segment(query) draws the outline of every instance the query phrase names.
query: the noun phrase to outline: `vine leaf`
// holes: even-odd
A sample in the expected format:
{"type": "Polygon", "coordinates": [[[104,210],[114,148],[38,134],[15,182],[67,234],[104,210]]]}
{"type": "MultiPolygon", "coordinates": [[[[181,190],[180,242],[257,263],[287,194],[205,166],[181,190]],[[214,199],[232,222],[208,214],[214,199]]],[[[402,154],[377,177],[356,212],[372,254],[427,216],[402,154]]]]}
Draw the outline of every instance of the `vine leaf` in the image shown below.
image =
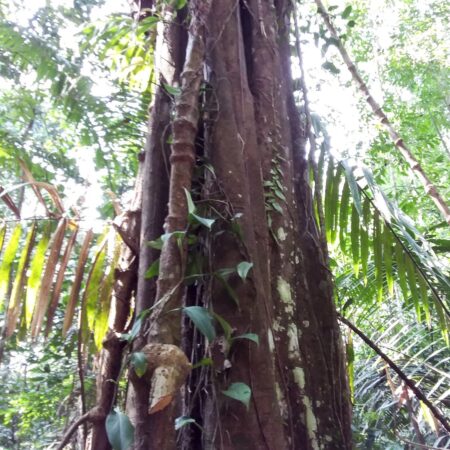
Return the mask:
{"type": "Polygon", "coordinates": [[[175,430],[178,430],[187,425],[192,423],[196,423],[195,419],[192,418],[187,416],[180,416],[175,419],[175,430]]]}
{"type": "Polygon", "coordinates": [[[188,211],[190,217],[194,219],[199,223],[203,225],[209,229],[211,229],[215,221],[215,219],[211,219],[203,217],[200,216],[196,214],[196,207],[192,199],[190,192],[185,188],[184,189],[187,201],[188,211]]]}
{"type": "Polygon", "coordinates": [[[150,279],[156,276],[158,276],[159,272],[159,259],[156,259],[150,266],[149,268],[144,275],[145,279],[150,279]]]}
{"type": "Polygon", "coordinates": [[[130,359],[132,367],[134,368],[136,375],[140,378],[144,375],[147,370],[148,364],[148,360],[146,355],[142,352],[133,352],[131,355],[131,359],[130,359]]]}
{"type": "Polygon", "coordinates": [[[195,220],[209,229],[211,229],[215,221],[215,219],[210,219],[199,216],[195,214],[191,214],[191,215],[195,220]]]}
{"type": "Polygon", "coordinates": [[[211,366],[213,365],[213,361],[212,359],[208,357],[209,358],[203,358],[191,367],[194,369],[201,367],[207,366],[211,366]]]}
{"type": "Polygon", "coordinates": [[[214,327],[213,318],[209,311],[205,308],[200,306],[191,306],[183,308],[183,312],[188,315],[191,320],[199,331],[207,338],[210,343],[216,338],[216,332],[214,327]]]}
{"type": "Polygon", "coordinates": [[[143,323],[144,317],[140,315],[135,321],[130,332],[131,333],[125,333],[120,337],[128,342],[131,342],[136,338],[140,331],[143,323]]]}
{"type": "Polygon", "coordinates": [[[227,390],[222,391],[223,394],[228,397],[243,403],[248,410],[251,396],[251,388],[246,384],[241,382],[237,382],[230,385],[227,390]]]}
{"type": "Polygon", "coordinates": [[[241,261],[236,267],[237,273],[244,282],[247,277],[248,273],[253,266],[253,263],[246,261],[241,261]]]}
{"type": "Polygon", "coordinates": [[[134,442],[134,428],[127,415],[124,414],[118,410],[114,410],[109,413],[105,422],[106,430],[109,441],[114,450],[128,450],[134,442]]]}
{"type": "Polygon", "coordinates": [[[259,345],[259,337],[257,334],[253,333],[246,333],[241,335],[240,335],[233,338],[233,340],[240,339],[246,339],[251,341],[259,345]]]}
{"type": "Polygon", "coordinates": [[[181,89],[178,87],[172,86],[168,84],[164,83],[164,87],[167,92],[171,95],[175,97],[175,96],[179,96],[181,93],[181,89]]]}
{"type": "Polygon", "coordinates": [[[188,211],[189,214],[194,214],[196,211],[196,207],[192,199],[190,192],[185,188],[184,189],[187,201],[188,211]]]}

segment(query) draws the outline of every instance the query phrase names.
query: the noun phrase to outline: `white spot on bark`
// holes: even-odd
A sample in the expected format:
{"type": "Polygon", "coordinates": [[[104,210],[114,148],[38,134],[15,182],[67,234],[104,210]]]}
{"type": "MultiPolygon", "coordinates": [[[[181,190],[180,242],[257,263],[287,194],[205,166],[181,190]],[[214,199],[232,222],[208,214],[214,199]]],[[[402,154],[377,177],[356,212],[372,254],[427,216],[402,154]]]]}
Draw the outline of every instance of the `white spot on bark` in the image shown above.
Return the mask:
{"type": "Polygon", "coordinates": [[[304,371],[303,369],[299,367],[295,367],[293,371],[294,377],[294,379],[297,385],[303,390],[305,389],[305,376],[304,371]]]}
{"type": "Polygon", "coordinates": [[[290,314],[293,314],[294,310],[294,307],[292,297],[291,288],[288,282],[285,280],[280,276],[279,275],[277,282],[277,290],[281,300],[285,305],[285,311],[290,314]]]}
{"type": "Polygon", "coordinates": [[[273,335],[271,329],[269,329],[268,332],[268,343],[270,351],[273,353],[275,349],[274,340],[273,335]]]}
{"type": "Polygon", "coordinates": [[[288,407],[282,391],[280,388],[279,383],[275,382],[275,388],[277,400],[279,405],[281,416],[286,420],[288,416],[288,407]]]}
{"type": "Polygon", "coordinates": [[[285,241],[287,237],[287,233],[285,231],[282,227],[279,227],[277,231],[277,236],[280,241],[285,241]]]}
{"type": "Polygon", "coordinates": [[[310,399],[305,395],[303,398],[303,403],[305,407],[306,413],[306,424],[308,436],[311,442],[311,446],[313,450],[321,450],[317,440],[317,421],[313,411],[312,406],[310,399]]]}
{"type": "Polygon", "coordinates": [[[288,339],[288,348],[289,356],[292,358],[296,358],[298,357],[300,352],[299,345],[298,341],[297,328],[294,324],[290,324],[288,327],[287,333],[288,339]]]}
{"type": "Polygon", "coordinates": [[[302,322],[304,327],[307,328],[308,328],[310,324],[309,321],[305,320],[302,322]]]}
{"type": "Polygon", "coordinates": [[[275,320],[272,325],[272,329],[277,333],[284,330],[284,329],[283,325],[282,327],[279,321],[275,320]]]}

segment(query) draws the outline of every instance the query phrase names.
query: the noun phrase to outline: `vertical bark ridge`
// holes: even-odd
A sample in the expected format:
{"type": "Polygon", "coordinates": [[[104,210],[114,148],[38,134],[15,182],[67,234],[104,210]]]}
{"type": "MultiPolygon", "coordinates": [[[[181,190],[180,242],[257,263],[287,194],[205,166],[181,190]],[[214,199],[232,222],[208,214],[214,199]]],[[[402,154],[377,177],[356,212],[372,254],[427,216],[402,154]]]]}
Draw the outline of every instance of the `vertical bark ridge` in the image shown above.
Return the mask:
{"type": "MultiPolygon", "coordinates": [[[[339,449],[352,449],[350,428],[351,420],[351,408],[341,341],[333,298],[331,274],[326,264],[326,256],[323,251],[320,234],[314,219],[312,196],[308,183],[308,166],[305,158],[304,143],[306,136],[305,126],[301,123],[292,93],[292,86],[287,90],[287,101],[291,118],[290,122],[294,144],[299,148],[294,148],[293,158],[296,174],[296,194],[299,207],[298,214],[300,237],[298,242],[302,257],[298,271],[300,282],[306,291],[299,298],[299,309],[297,317],[297,323],[300,329],[300,344],[306,379],[307,394],[313,399],[312,406],[317,418],[317,432],[320,448],[339,449]],[[303,142],[298,142],[298,136],[303,136],[303,142]],[[314,348],[314,355],[310,350],[314,348]]],[[[290,52],[287,32],[285,32],[282,48],[285,72],[290,73],[290,65],[289,60],[290,52]]],[[[284,17],[285,31],[290,28],[284,17]]]]}
{"type": "MultiPolygon", "coordinates": [[[[194,1],[190,3],[191,22],[184,66],[180,76],[181,82],[180,93],[176,99],[172,124],[172,141],[170,159],[170,170],[168,210],[164,226],[165,233],[183,232],[187,230],[188,220],[188,209],[186,192],[191,190],[192,173],[195,162],[195,145],[199,116],[198,101],[201,83],[203,79],[203,66],[205,51],[204,39],[205,25],[209,12],[210,2],[194,1]]],[[[147,342],[151,344],[180,345],[180,323],[179,314],[175,314],[171,309],[180,307],[183,289],[181,285],[184,277],[185,263],[184,249],[179,248],[177,237],[172,236],[165,241],[161,252],[159,273],[154,307],[150,316],[147,342]]],[[[176,408],[172,401],[166,408],[146,413],[143,404],[146,399],[142,395],[145,389],[138,387],[146,382],[132,377],[137,392],[141,393],[141,399],[133,398],[134,402],[140,401],[139,416],[134,418],[140,422],[140,432],[136,426],[136,436],[135,449],[171,449],[176,447],[174,422],[176,408]]],[[[157,382],[152,377],[152,383],[157,382]]]]}
{"type": "MultiPolygon", "coordinates": [[[[138,283],[135,310],[135,317],[149,309],[155,301],[156,293],[156,283],[154,279],[146,279],[145,274],[152,263],[158,259],[159,251],[150,247],[147,242],[155,240],[164,233],[163,226],[167,211],[170,165],[169,157],[171,148],[169,144],[172,100],[164,88],[164,84],[173,85],[179,84],[179,78],[183,63],[187,37],[183,25],[185,15],[183,11],[179,11],[175,17],[171,8],[166,8],[163,13],[168,25],[158,26],[158,32],[156,40],[156,50],[160,57],[165,63],[157,67],[158,71],[155,77],[158,81],[158,86],[155,91],[153,103],[150,107],[149,130],[145,147],[145,156],[143,172],[142,221],[140,243],[138,283]]],[[[148,424],[148,411],[149,385],[144,381],[130,373],[131,382],[128,390],[127,409],[131,419],[135,426],[136,443],[134,448],[147,448],[151,439],[151,434],[148,424]]],[[[133,350],[137,351],[145,345],[146,339],[143,333],[134,341],[133,350]]]]}
{"type": "Polygon", "coordinates": [[[254,265],[251,274],[251,282],[233,284],[240,300],[240,308],[236,307],[220,286],[215,286],[213,293],[213,309],[228,320],[238,334],[250,331],[259,334],[261,343],[259,349],[246,343],[236,346],[230,358],[232,366],[230,370],[221,370],[219,389],[224,389],[232,382],[240,381],[249,384],[254,393],[250,410],[246,412],[244,407],[235,402],[231,403],[219,397],[221,406],[219,419],[224,439],[216,444],[231,449],[287,449],[287,443],[284,435],[280,410],[273,387],[275,383],[274,364],[267,337],[267,329],[270,325],[270,318],[266,316],[271,313],[269,289],[269,275],[266,251],[268,238],[265,220],[260,219],[265,217],[261,167],[262,163],[256,140],[253,103],[247,79],[245,53],[241,27],[240,10],[234,1],[215,1],[213,8],[215,12],[209,28],[211,36],[207,49],[207,62],[211,72],[210,81],[219,106],[212,128],[210,141],[207,145],[217,178],[234,210],[243,214],[240,220],[246,249],[240,249],[233,237],[224,234],[213,241],[213,269],[235,266],[244,259],[252,261],[254,265]],[[265,377],[259,377],[254,374],[264,373],[265,377]]]}

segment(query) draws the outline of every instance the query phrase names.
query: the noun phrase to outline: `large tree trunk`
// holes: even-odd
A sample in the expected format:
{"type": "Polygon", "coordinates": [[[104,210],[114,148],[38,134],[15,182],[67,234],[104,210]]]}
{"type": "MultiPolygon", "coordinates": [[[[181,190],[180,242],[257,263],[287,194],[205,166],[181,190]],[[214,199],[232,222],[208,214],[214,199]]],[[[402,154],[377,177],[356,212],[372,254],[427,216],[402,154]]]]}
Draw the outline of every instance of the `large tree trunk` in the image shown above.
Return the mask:
{"type": "Polygon", "coordinates": [[[158,301],[134,345],[135,352],[143,347],[175,345],[183,350],[193,365],[208,356],[214,364],[193,369],[172,401],[149,412],[150,384],[146,377],[138,378],[131,369],[127,407],[135,427],[135,450],[199,449],[351,449],[350,404],[336,315],[332,298],[332,282],[315,222],[304,151],[307,132],[300,122],[294,100],[290,73],[289,18],[289,0],[192,0],[189,4],[190,27],[188,41],[178,26],[168,25],[160,37],[165,61],[171,63],[172,73],[161,72],[161,83],[175,84],[181,79],[181,95],[176,106],[172,105],[174,118],[170,184],[165,173],[167,138],[165,130],[171,119],[169,99],[161,88],[157,91],[152,112],[150,138],[145,157],[141,247],[136,313],[141,313],[158,301]],[[191,191],[201,215],[217,218],[212,230],[190,225],[187,232],[198,237],[196,245],[175,245],[176,239],[168,239],[162,251],[159,285],[144,280],[143,275],[156,257],[146,243],[161,232],[165,201],[169,201],[166,231],[185,229],[187,221],[187,202],[180,194],[184,188],[191,191]],[[259,336],[259,345],[244,339],[234,341],[230,350],[220,338],[208,343],[176,309],[192,305],[203,306],[224,318],[233,327],[233,337],[252,332],[259,336]],[[246,383],[253,391],[249,408],[223,395],[229,384],[237,382],[246,383]],[[220,269],[234,267],[243,260],[253,264],[246,281],[232,274],[226,284],[213,274],[220,269]],[[173,420],[180,415],[192,417],[201,426],[187,425],[176,434],[173,420]],[[195,283],[185,283],[186,267],[193,258],[197,260],[195,283]],[[198,123],[185,124],[196,114],[197,107],[202,112],[198,123]],[[203,88],[197,92],[197,76],[204,77],[203,88]],[[230,288],[235,291],[239,305],[230,296],[230,288]],[[197,138],[191,142],[189,136],[194,129],[197,138]],[[182,176],[173,176],[184,166],[182,176]]]}

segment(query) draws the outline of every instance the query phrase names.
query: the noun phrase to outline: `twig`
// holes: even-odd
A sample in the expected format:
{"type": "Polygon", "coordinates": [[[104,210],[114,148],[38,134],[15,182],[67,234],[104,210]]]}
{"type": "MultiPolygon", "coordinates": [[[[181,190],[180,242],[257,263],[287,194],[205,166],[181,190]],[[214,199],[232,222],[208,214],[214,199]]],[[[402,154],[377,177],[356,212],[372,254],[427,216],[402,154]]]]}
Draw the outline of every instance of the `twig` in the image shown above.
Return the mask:
{"type": "Polygon", "coordinates": [[[338,319],[354,332],[373,350],[378,354],[410,389],[416,396],[420,400],[427,406],[433,415],[442,425],[447,432],[450,432],[450,424],[445,416],[440,412],[417,386],[414,381],[409,378],[381,349],[360,330],[345,318],[338,313],[338,319]]]}
{"type": "Polygon", "coordinates": [[[450,209],[438,191],[436,187],[428,177],[420,163],[414,156],[412,152],[394,128],[382,108],[376,101],[372,95],[367,85],[362,78],[344,46],[323,4],[322,0],[315,0],[318,7],[318,12],[322,17],[331,35],[337,44],[337,47],[346,65],[359,89],[372,109],[374,115],[378,117],[388,132],[396,147],[413,172],[415,173],[423,185],[426,193],[432,200],[446,221],[450,226],[450,209]]]}

